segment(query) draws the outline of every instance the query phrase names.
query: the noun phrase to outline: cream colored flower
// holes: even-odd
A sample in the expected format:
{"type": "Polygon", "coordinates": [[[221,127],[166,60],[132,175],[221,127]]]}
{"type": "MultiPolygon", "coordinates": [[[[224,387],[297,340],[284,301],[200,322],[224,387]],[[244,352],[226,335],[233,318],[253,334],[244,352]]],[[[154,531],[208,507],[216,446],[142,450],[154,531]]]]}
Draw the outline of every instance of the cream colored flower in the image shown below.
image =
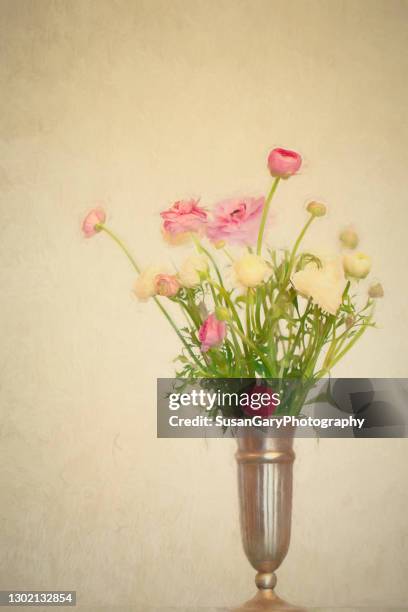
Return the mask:
{"type": "Polygon", "coordinates": [[[150,266],[143,270],[136,280],[134,287],[134,292],[140,301],[147,301],[147,299],[156,295],[156,285],[155,280],[157,275],[163,272],[163,270],[156,266],[150,266]]]}
{"type": "Polygon", "coordinates": [[[180,268],[178,275],[181,285],[188,288],[192,288],[200,284],[203,278],[208,272],[208,262],[205,256],[199,255],[192,255],[186,259],[180,268]]]}
{"type": "Polygon", "coordinates": [[[342,297],[346,282],[340,266],[338,262],[333,261],[324,264],[322,268],[318,268],[314,265],[311,265],[293,275],[291,279],[296,291],[304,297],[309,298],[324,311],[334,315],[337,311],[342,301],[342,297]]]}
{"type": "Polygon", "coordinates": [[[238,260],[234,262],[233,267],[237,282],[244,287],[255,287],[257,286],[267,279],[271,272],[264,259],[257,255],[247,253],[238,260]]]}
{"type": "Polygon", "coordinates": [[[344,255],[343,260],[343,264],[344,270],[347,276],[357,279],[362,279],[366,277],[370,271],[371,267],[371,258],[365,254],[361,252],[357,252],[355,253],[351,253],[344,255]]]}
{"type": "Polygon", "coordinates": [[[343,246],[347,248],[352,249],[356,248],[359,242],[359,237],[355,231],[352,227],[348,227],[343,230],[339,235],[339,239],[343,246]]]}

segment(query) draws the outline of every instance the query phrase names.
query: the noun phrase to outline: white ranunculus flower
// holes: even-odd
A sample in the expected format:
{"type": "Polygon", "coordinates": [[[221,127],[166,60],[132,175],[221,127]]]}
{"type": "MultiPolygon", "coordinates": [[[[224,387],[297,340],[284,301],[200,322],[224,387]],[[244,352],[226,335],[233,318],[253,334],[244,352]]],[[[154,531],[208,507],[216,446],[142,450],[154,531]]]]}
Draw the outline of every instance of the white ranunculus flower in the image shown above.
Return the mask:
{"type": "Polygon", "coordinates": [[[156,266],[150,266],[143,270],[136,280],[134,287],[134,292],[140,301],[147,301],[149,297],[153,297],[156,294],[155,279],[157,275],[163,272],[163,270],[156,266]]]}
{"type": "Polygon", "coordinates": [[[309,266],[293,275],[291,279],[296,291],[304,297],[309,298],[323,310],[331,314],[335,315],[341,303],[346,282],[340,266],[338,262],[333,261],[325,264],[320,268],[314,265],[309,266]]]}
{"type": "Polygon", "coordinates": [[[355,253],[351,253],[344,255],[343,260],[343,265],[346,275],[352,278],[358,279],[362,279],[366,277],[370,271],[371,267],[371,258],[365,254],[361,252],[357,252],[355,253]]]}
{"type": "Polygon", "coordinates": [[[208,273],[208,262],[205,256],[199,255],[192,255],[186,259],[180,268],[178,273],[178,277],[182,286],[189,288],[192,288],[198,285],[202,282],[202,278],[208,273]]]}
{"type": "Polygon", "coordinates": [[[271,271],[263,258],[257,255],[249,253],[245,253],[241,258],[234,262],[233,267],[237,282],[244,287],[256,287],[264,281],[270,276],[271,271]]]}

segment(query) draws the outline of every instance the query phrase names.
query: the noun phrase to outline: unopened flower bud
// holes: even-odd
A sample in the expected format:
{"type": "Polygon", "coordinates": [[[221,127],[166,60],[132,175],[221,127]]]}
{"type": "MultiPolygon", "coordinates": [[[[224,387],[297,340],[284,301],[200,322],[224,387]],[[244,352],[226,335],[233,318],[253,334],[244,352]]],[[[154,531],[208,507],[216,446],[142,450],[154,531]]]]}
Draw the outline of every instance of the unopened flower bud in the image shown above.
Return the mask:
{"type": "Polygon", "coordinates": [[[309,202],[306,208],[309,213],[313,216],[316,217],[320,217],[325,216],[326,212],[327,212],[327,208],[325,204],[314,201],[310,201],[312,202],[309,202]]]}
{"type": "Polygon", "coordinates": [[[355,249],[359,242],[359,238],[357,234],[353,228],[349,227],[350,228],[346,228],[340,233],[339,238],[343,246],[350,249],[355,249]]]}
{"type": "Polygon", "coordinates": [[[201,348],[202,352],[205,352],[212,348],[219,346],[225,338],[227,333],[227,327],[225,322],[218,320],[215,314],[210,314],[202,324],[198,332],[198,336],[201,343],[201,348]]]}
{"type": "Polygon", "coordinates": [[[92,236],[101,231],[103,224],[105,223],[106,217],[105,211],[100,207],[96,207],[89,212],[85,218],[82,225],[82,230],[86,238],[92,237],[92,236]]]}
{"type": "Polygon", "coordinates": [[[218,306],[217,306],[215,310],[215,313],[218,320],[223,321],[228,321],[231,319],[231,315],[228,309],[224,307],[218,306]]]}
{"type": "Polygon", "coordinates": [[[225,242],[224,240],[219,240],[213,243],[216,249],[219,249],[217,250],[224,248],[226,243],[225,242]]]}
{"type": "Polygon", "coordinates": [[[373,284],[369,287],[368,292],[369,297],[372,298],[382,298],[384,295],[384,290],[382,284],[378,282],[378,283],[373,284]]]}
{"type": "Polygon", "coordinates": [[[297,152],[282,148],[275,148],[270,153],[268,157],[268,167],[272,176],[286,179],[295,174],[300,169],[302,162],[302,157],[297,152]]]}

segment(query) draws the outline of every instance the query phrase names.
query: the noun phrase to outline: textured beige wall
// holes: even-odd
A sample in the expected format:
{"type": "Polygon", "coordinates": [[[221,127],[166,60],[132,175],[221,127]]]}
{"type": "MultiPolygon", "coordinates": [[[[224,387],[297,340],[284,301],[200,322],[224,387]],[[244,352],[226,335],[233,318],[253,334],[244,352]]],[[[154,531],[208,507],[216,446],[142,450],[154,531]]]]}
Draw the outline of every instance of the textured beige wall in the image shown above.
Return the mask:
{"type": "MultiPolygon", "coordinates": [[[[276,201],[278,220],[274,244],[285,243],[302,224],[301,208],[308,197],[321,197],[331,205],[331,213],[308,239],[328,246],[339,225],[353,221],[363,236],[363,247],[373,255],[376,276],[384,282],[387,295],[379,310],[380,329],[368,334],[337,373],[346,376],[406,376],[407,258],[407,2],[395,0],[222,0],[216,1],[148,0],[0,0],[1,141],[0,145],[1,233],[1,427],[0,588],[77,588],[81,604],[144,603],[155,605],[224,605],[240,602],[253,592],[253,573],[240,550],[232,441],[155,440],[155,378],[172,374],[177,341],[152,305],[138,305],[130,293],[134,275],[119,252],[102,235],[86,243],[78,232],[82,215],[95,201],[104,200],[112,225],[129,241],[142,264],[180,256],[161,245],[157,213],[177,197],[200,194],[206,203],[231,194],[265,191],[269,183],[264,161],[270,147],[279,144],[300,150],[306,159],[303,173],[283,186],[276,201]]],[[[293,538],[290,552],[279,574],[280,593],[305,604],[405,604],[408,597],[407,440],[349,441],[298,441],[293,538]]]]}

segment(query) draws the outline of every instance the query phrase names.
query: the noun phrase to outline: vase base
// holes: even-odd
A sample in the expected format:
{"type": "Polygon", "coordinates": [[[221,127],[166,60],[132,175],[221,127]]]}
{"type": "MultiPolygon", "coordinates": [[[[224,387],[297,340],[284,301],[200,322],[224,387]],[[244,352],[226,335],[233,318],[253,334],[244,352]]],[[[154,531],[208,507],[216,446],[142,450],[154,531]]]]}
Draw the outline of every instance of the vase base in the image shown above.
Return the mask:
{"type": "Polygon", "coordinates": [[[241,606],[232,609],[232,612],[243,612],[253,610],[263,611],[267,612],[269,610],[275,612],[306,612],[305,608],[292,605],[282,599],[271,589],[259,589],[256,595],[241,606]]]}

